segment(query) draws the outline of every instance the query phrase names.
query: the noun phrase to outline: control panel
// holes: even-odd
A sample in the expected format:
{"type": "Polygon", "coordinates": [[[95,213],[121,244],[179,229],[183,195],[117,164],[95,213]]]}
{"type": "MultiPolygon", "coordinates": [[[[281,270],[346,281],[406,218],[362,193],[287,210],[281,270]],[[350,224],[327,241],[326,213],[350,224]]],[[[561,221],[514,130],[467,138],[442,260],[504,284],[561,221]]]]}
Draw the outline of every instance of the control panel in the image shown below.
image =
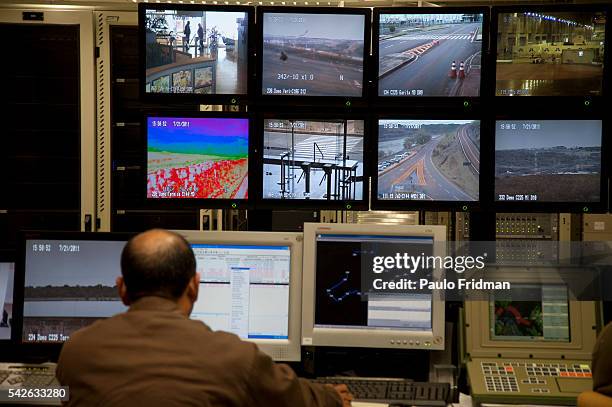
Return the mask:
{"type": "Polygon", "coordinates": [[[558,220],[558,214],[515,213],[498,213],[496,216],[496,239],[531,239],[558,240],[559,229],[558,220]]]}
{"type": "Polygon", "coordinates": [[[531,264],[556,262],[559,257],[559,242],[548,240],[532,240],[510,239],[496,240],[496,259],[498,264],[519,264],[526,265],[531,264]]]}
{"type": "Polygon", "coordinates": [[[467,363],[473,400],[479,404],[485,402],[517,404],[527,403],[534,404],[575,405],[578,394],[592,388],[592,375],[590,361],[582,360],[552,360],[475,358],[467,363]]]}
{"type": "Polygon", "coordinates": [[[459,241],[468,240],[470,239],[470,220],[469,213],[465,212],[457,212],[456,214],[455,223],[456,227],[455,234],[455,240],[459,241]]]}
{"type": "Polygon", "coordinates": [[[496,259],[498,263],[507,264],[519,263],[524,264],[531,264],[557,262],[559,255],[559,214],[517,213],[497,213],[496,218],[496,259]]]}

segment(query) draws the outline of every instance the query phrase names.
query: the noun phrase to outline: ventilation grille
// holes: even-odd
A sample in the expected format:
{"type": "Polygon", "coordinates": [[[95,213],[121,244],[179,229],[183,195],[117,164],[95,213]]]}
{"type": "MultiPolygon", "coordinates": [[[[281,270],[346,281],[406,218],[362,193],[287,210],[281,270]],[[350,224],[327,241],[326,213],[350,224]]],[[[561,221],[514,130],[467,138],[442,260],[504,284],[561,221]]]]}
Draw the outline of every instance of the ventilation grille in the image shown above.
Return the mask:
{"type": "Polygon", "coordinates": [[[269,356],[273,358],[274,360],[279,361],[283,361],[288,359],[289,352],[288,351],[288,347],[280,346],[276,346],[269,352],[269,356]]]}
{"type": "Polygon", "coordinates": [[[418,225],[418,212],[407,212],[385,211],[356,211],[351,223],[382,225],[418,225]]]}
{"type": "Polygon", "coordinates": [[[100,51],[96,63],[97,93],[97,189],[97,215],[99,219],[104,219],[108,216],[107,211],[106,198],[106,184],[107,152],[107,132],[106,125],[107,121],[106,96],[108,92],[107,83],[107,79],[105,76],[107,50],[108,44],[104,44],[104,39],[108,38],[107,31],[109,27],[106,21],[104,13],[97,13],[96,36],[96,45],[100,51]]]}

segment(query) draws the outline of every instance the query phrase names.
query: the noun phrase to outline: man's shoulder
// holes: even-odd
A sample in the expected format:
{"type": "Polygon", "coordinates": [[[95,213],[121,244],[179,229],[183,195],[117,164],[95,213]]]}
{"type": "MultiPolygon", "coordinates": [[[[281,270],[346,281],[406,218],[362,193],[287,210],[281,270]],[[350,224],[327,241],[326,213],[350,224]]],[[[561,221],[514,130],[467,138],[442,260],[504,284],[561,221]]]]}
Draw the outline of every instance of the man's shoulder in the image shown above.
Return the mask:
{"type": "Polygon", "coordinates": [[[143,321],[142,316],[133,313],[125,312],[106,319],[97,321],[92,324],[73,333],[64,347],[66,351],[79,349],[83,346],[90,348],[98,343],[113,342],[138,339],[153,341],[163,341],[182,342],[186,344],[196,344],[198,349],[208,348],[212,353],[217,352],[224,355],[235,355],[240,358],[248,358],[255,354],[258,350],[255,344],[241,340],[238,336],[231,333],[220,331],[212,331],[207,325],[200,321],[187,318],[174,318],[168,315],[158,316],[147,315],[143,321]],[[148,335],[153,328],[157,329],[155,336],[148,335]]]}
{"type": "Polygon", "coordinates": [[[72,333],[67,341],[64,345],[62,350],[69,348],[76,347],[82,343],[90,344],[92,342],[96,342],[104,339],[105,333],[108,332],[113,331],[118,324],[121,324],[121,320],[124,313],[121,313],[109,318],[97,320],[91,324],[72,333]]]}

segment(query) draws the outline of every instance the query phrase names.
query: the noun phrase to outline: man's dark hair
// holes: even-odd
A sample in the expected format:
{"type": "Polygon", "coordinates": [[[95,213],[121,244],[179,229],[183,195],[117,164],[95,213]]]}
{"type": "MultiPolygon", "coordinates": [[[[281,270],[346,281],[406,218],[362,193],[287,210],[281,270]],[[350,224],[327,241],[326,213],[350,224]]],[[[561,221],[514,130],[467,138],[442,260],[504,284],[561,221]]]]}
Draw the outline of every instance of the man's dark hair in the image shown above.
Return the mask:
{"type": "Polygon", "coordinates": [[[146,296],[157,296],[176,300],[183,294],[191,278],[195,275],[196,265],[195,256],[188,242],[181,236],[172,232],[161,230],[152,230],[131,238],[122,251],[121,260],[121,270],[129,299],[133,301],[146,296]]]}

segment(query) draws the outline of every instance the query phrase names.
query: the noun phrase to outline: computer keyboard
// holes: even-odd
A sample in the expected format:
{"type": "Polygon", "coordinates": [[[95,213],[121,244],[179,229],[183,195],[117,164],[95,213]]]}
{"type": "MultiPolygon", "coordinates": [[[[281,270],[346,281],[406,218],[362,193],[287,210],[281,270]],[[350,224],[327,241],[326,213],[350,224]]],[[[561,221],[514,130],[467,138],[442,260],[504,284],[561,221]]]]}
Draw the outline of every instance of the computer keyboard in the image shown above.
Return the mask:
{"type": "Polygon", "coordinates": [[[54,387],[59,385],[55,377],[55,364],[50,363],[42,364],[3,363],[0,363],[0,388],[16,388],[20,387],[27,388],[37,388],[54,387]]]}
{"type": "Polygon", "coordinates": [[[370,378],[348,377],[323,377],[312,380],[312,382],[324,384],[346,384],[349,390],[354,396],[356,401],[363,401],[415,406],[445,406],[451,402],[450,384],[446,383],[433,383],[415,382],[410,380],[404,379],[370,378]]]}
{"type": "MultiPolygon", "coordinates": [[[[0,390],[13,389],[41,389],[46,388],[59,387],[60,385],[55,377],[56,364],[52,363],[35,364],[13,363],[0,363],[0,390]]],[[[60,406],[61,402],[60,398],[41,398],[39,399],[28,399],[19,404],[33,405],[60,406]]]]}

